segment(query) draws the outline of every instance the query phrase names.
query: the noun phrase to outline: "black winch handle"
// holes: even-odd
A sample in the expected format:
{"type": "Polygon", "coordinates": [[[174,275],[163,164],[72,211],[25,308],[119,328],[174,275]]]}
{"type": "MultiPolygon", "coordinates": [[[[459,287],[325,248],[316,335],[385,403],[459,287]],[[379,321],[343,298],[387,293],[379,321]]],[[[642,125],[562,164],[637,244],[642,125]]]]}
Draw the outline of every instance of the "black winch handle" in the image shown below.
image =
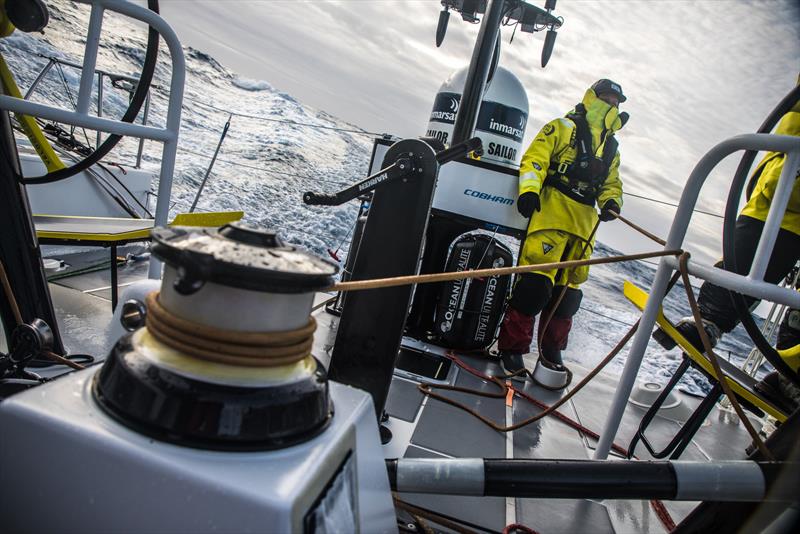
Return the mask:
{"type": "Polygon", "coordinates": [[[308,205],[327,205],[329,206],[338,205],[337,198],[337,194],[329,194],[315,193],[310,191],[303,194],[303,202],[308,205]]]}
{"type": "Polygon", "coordinates": [[[303,193],[303,200],[306,205],[325,205],[332,206],[339,205],[359,197],[373,190],[382,184],[393,180],[411,175],[415,169],[410,158],[405,157],[397,159],[394,163],[379,171],[359,182],[345,189],[334,194],[328,194],[309,192],[303,193]]]}
{"type": "Polygon", "coordinates": [[[436,158],[439,164],[442,165],[459,158],[467,156],[471,152],[475,152],[478,156],[482,155],[482,143],[480,137],[474,137],[450,147],[437,153],[436,158]]]}
{"type": "MultiPolygon", "coordinates": [[[[346,189],[333,194],[316,193],[311,191],[303,193],[303,202],[307,205],[322,205],[331,206],[340,205],[372,191],[382,184],[403,177],[411,175],[415,170],[411,159],[405,157],[397,159],[394,163],[346,189]]],[[[463,142],[457,144],[436,154],[437,161],[440,165],[466,156],[471,152],[476,152],[478,156],[482,154],[482,143],[479,137],[474,137],[463,142]]]]}

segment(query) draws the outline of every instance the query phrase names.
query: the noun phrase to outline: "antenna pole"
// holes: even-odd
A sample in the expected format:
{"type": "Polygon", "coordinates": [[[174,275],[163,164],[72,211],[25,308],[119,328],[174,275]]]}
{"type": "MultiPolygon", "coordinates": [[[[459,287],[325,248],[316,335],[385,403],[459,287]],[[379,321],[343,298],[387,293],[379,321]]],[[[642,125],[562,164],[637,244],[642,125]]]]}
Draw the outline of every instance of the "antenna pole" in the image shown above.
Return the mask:
{"type": "Polygon", "coordinates": [[[212,158],[197,192],[189,211],[189,213],[193,213],[208,179],[211,171],[215,163],[222,144],[226,136],[229,129],[231,120],[233,115],[231,113],[225,124],[219,140],[212,158]]]}
{"type": "Polygon", "coordinates": [[[488,0],[487,10],[482,22],[470,64],[452,135],[451,146],[462,142],[472,137],[492,59],[501,22],[505,9],[505,0],[488,0]]]}

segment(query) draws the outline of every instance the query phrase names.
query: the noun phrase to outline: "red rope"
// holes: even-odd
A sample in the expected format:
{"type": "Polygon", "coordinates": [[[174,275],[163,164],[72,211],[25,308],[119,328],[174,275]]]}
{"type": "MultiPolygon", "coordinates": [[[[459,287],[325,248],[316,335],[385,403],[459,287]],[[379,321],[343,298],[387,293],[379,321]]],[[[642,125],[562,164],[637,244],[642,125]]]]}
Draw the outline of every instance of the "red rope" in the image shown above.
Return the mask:
{"type": "MultiPolygon", "coordinates": [[[[676,525],[662,501],[655,499],[651,499],[650,505],[666,530],[670,532],[675,529],[676,525]]],[[[550,414],[574,429],[595,440],[599,439],[599,434],[560,412],[556,410],[550,414]]],[[[460,359],[451,351],[447,351],[445,355],[465,371],[477,377],[487,381],[492,381],[492,377],[484,374],[464,362],[460,359]]],[[[548,409],[548,405],[517,389],[512,384],[507,387],[515,393],[513,394],[528,401],[543,410],[548,409]]],[[[524,528],[523,532],[536,532],[516,523],[508,526],[503,530],[503,534],[509,534],[511,528],[516,528],[520,530],[524,528]]],[[[627,455],[628,450],[615,443],[612,443],[612,449],[622,455],[627,455]]]]}
{"type": "Polygon", "coordinates": [[[502,534],[512,534],[517,532],[525,534],[540,534],[536,531],[524,525],[517,523],[512,524],[508,525],[503,529],[502,534]]]}
{"type": "Polygon", "coordinates": [[[672,532],[676,527],[676,525],[668,511],[662,501],[655,499],[650,500],[650,504],[659,519],[664,527],[668,532],[672,532]]]}

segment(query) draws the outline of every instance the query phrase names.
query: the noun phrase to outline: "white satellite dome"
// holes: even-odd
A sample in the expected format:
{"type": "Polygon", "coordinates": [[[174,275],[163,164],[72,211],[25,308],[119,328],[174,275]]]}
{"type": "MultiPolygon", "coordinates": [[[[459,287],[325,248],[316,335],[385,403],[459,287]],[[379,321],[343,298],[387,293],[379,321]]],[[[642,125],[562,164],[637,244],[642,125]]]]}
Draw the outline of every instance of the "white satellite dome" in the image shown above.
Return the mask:
{"type": "MultiPolygon", "coordinates": [[[[475,133],[482,140],[484,153],[480,160],[505,166],[518,168],[523,149],[522,144],[527,123],[529,107],[527,94],[522,84],[512,72],[498,65],[484,96],[478,115],[475,133]]],[[[449,146],[456,116],[467,77],[468,67],[464,67],[450,75],[442,84],[436,96],[425,136],[436,138],[449,146]]]]}

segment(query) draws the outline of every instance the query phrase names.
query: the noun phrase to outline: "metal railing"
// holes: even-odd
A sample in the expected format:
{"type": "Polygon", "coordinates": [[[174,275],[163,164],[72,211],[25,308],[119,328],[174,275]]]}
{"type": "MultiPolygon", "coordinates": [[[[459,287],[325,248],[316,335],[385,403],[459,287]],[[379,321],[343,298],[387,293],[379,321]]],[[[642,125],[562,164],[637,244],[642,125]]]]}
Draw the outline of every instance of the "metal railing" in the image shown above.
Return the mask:
{"type": "MultiPolygon", "coordinates": [[[[774,338],[780,322],[784,316],[789,311],[789,307],[773,303],[762,327],[762,333],[766,339],[770,339],[774,338]]],[[[755,377],[757,372],[766,359],[755,346],[751,351],[741,367],[743,371],[755,377]]],[[[787,276],[781,285],[785,286],[798,288],[798,280],[800,280],[800,270],[795,270],[794,276],[787,276]]]]}
{"type": "MultiPolygon", "coordinates": [[[[172,183],[177,149],[185,79],[185,59],[181,45],[173,29],[157,14],[143,7],[121,0],[75,0],[79,3],[91,5],[91,13],[85,48],[76,110],[72,111],[57,107],[44,105],[5,95],[0,95],[0,107],[10,111],[70,125],[83,127],[109,133],[159,141],[163,144],[155,218],[155,226],[166,226],[168,220],[172,183]],[[104,13],[107,9],[146,23],[160,34],[167,46],[172,63],[172,70],[169,88],[169,100],[165,127],[161,128],[109,119],[88,114],[95,78],[96,64],[104,13]]],[[[159,278],[161,270],[160,261],[150,261],[149,278],[159,278]]]]}
{"type": "MultiPolygon", "coordinates": [[[[139,80],[134,77],[123,74],[110,72],[96,67],[94,72],[97,77],[97,116],[102,118],[104,110],[103,104],[104,100],[104,84],[106,77],[114,84],[120,81],[125,81],[132,85],[130,89],[122,88],[131,94],[139,80]]],[[[77,69],[81,72],[83,65],[52,56],[37,54],[47,61],[26,92],[23,98],[27,101],[36,90],[41,82],[54,66],[59,66],[63,65],[77,69]]],[[[149,116],[151,97],[151,92],[147,91],[141,123],[146,126],[149,116]]],[[[135,168],[140,168],[143,152],[144,138],[139,138],[135,168]]],[[[96,145],[100,146],[102,131],[96,131],[96,145]]]]}
{"type": "MultiPolygon", "coordinates": [[[[775,192],[750,271],[747,275],[739,275],[719,268],[690,261],[687,268],[690,274],[736,292],[794,307],[800,307],[800,293],[791,288],[778,286],[764,281],[764,276],[800,165],[800,137],[764,134],[746,134],[731,138],[716,145],[699,161],[690,175],[682,195],[664,250],[674,250],[682,248],[690,220],[701,189],[709,174],[719,162],[732,153],[742,150],[763,150],[787,153],[786,160],[775,192]]],[[[660,261],[641,321],[634,338],[594,455],[594,459],[606,459],[616,436],[624,412],[633,387],[671,275],[679,267],[677,258],[665,256],[660,261]]]]}

